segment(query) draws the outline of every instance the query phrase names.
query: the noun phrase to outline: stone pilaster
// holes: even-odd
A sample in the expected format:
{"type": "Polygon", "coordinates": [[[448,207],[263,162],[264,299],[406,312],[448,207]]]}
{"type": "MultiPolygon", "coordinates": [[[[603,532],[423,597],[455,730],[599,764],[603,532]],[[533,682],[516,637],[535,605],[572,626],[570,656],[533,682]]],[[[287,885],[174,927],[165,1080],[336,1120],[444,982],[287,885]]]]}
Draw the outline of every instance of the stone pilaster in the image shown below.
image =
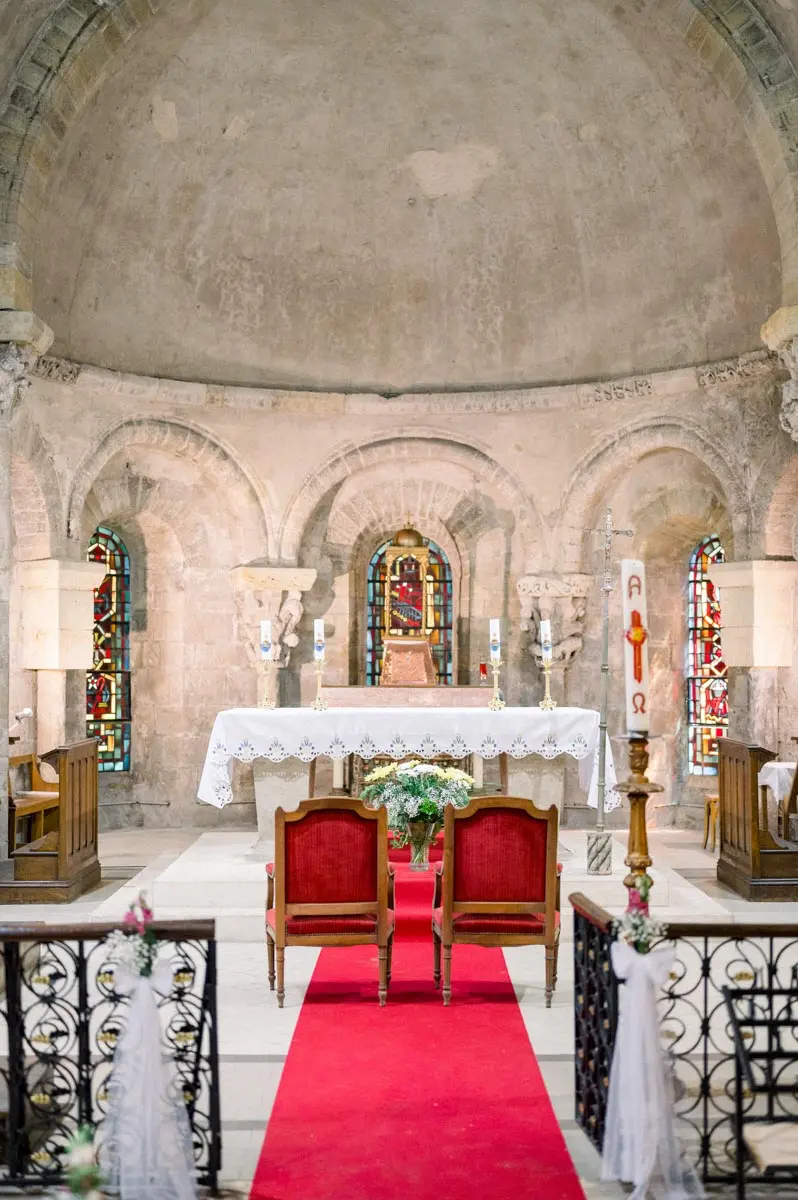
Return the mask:
{"type": "Polygon", "coordinates": [[[522,576],[517,583],[521,612],[521,629],[531,634],[530,649],[537,665],[541,666],[540,622],[547,619],[552,623],[553,666],[567,667],[581,651],[588,595],[593,582],[592,576],[580,574],[559,575],[548,573],[522,576]]]}
{"type": "Polygon", "coordinates": [[[783,384],[780,420],[781,427],[787,432],[794,441],[798,442],[798,305],[778,309],[761,328],[761,337],[769,349],[777,354],[783,365],[790,374],[790,378],[783,384]]]}
{"type": "Polygon", "coordinates": [[[261,663],[260,640],[260,621],[266,619],[271,620],[275,670],[265,677],[269,699],[276,703],[279,697],[279,671],[289,666],[292,651],[298,644],[299,638],[296,631],[304,611],[303,594],[313,587],[317,574],[315,569],[247,565],[234,568],[230,577],[236,604],[238,637],[245,646],[248,658],[254,669],[261,663]]]}
{"type": "MultiPolygon", "coordinates": [[[[8,778],[9,681],[9,602],[11,567],[12,528],[10,474],[11,468],[11,417],[27,386],[27,374],[38,356],[47,350],[52,341],[52,333],[33,313],[0,312],[0,782],[8,778]]],[[[7,834],[7,788],[3,782],[0,788],[0,858],[8,855],[7,834]]]]}

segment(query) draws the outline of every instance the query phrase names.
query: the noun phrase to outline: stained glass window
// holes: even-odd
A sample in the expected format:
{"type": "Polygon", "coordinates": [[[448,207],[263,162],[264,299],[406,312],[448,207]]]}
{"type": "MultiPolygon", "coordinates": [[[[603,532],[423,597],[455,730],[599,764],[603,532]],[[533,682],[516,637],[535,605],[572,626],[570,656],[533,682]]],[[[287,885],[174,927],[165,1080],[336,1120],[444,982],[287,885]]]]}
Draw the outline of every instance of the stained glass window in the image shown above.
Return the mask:
{"type": "MultiPolygon", "coordinates": [[[[423,539],[430,552],[427,576],[423,583],[427,590],[429,609],[433,615],[433,628],[429,638],[432,656],[438,675],[439,684],[452,684],[452,580],[450,564],[443,550],[427,539],[423,539]]],[[[391,543],[386,541],[374,553],[369,562],[367,578],[366,685],[379,685],[382,665],[385,617],[386,551],[391,543]]],[[[420,594],[414,593],[402,598],[416,601],[415,608],[420,609],[420,594]]],[[[410,590],[421,585],[408,578],[407,582],[410,590]]],[[[404,561],[409,564],[417,561],[408,556],[404,561]]],[[[408,619],[412,624],[412,613],[408,619]]]]}
{"type": "Polygon", "coordinates": [[[721,617],[719,597],[707,574],[710,564],[724,561],[724,552],[717,536],[706,537],[697,547],[690,558],[688,588],[687,703],[688,709],[688,765],[691,773],[702,775],[716,775],[718,767],[718,739],[725,735],[728,722],[727,669],[723,660],[720,635],[721,617]]]}
{"type": "Polygon", "coordinates": [[[87,735],[98,738],[99,770],[120,772],[130,770],[131,713],[130,694],[130,581],[129,555],[121,539],[110,529],[100,525],[92,536],[87,555],[89,561],[103,563],[107,574],[94,595],[94,632],[93,669],[87,673],[87,735]]]}

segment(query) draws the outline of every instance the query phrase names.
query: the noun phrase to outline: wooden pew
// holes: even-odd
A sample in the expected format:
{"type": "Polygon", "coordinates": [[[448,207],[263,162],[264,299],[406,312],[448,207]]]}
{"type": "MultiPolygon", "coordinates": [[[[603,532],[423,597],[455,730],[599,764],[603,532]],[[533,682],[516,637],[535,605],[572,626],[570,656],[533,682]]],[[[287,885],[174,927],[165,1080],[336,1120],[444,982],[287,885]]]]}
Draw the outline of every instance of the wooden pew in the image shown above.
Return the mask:
{"type": "Polygon", "coordinates": [[[749,900],[798,900],[798,845],[773,838],[767,827],[767,809],[763,811],[757,777],[762,766],[777,756],[764,748],[723,738],[719,742],[720,853],[717,868],[717,880],[749,900]]]}
{"type": "Polygon", "coordinates": [[[71,901],[100,882],[101,869],[97,854],[98,818],[98,767],[96,739],[92,738],[68,746],[60,747],[40,757],[55,769],[59,781],[51,785],[43,780],[36,764],[31,764],[31,791],[15,792],[11,798],[14,838],[9,848],[14,866],[14,882],[0,883],[0,903],[55,903],[71,901]],[[29,820],[31,825],[29,840],[18,844],[17,832],[29,820]]]}

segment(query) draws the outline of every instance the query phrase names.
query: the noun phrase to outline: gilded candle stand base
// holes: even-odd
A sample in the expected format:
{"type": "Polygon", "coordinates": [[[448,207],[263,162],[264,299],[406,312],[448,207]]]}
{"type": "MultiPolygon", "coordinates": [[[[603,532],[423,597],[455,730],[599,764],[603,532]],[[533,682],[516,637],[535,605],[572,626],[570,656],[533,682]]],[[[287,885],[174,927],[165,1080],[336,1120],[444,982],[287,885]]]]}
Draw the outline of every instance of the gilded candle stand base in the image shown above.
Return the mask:
{"type": "Polygon", "coordinates": [[[270,710],[276,708],[277,672],[276,664],[270,660],[262,660],[257,664],[258,676],[258,707],[270,710]]]}
{"type": "Polygon", "coordinates": [[[317,660],[315,666],[317,682],[316,696],[310,707],[315,711],[326,711],[328,706],[326,701],[322,695],[322,682],[324,662],[317,660]]]}
{"type": "Polygon", "coordinates": [[[557,702],[552,699],[550,686],[552,668],[551,663],[543,662],[544,680],[544,697],[539,703],[539,709],[546,711],[552,711],[557,708],[557,702]]]}
{"type": "Polygon", "coordinates": [[[505,709],[505,701],[500,697],[499,686],[499,672],[501,665],[501,661],[491,662],[491,668],[493,676],[493,694],[488,706],[491,711],[499,711],[505,709]]]}
{"type": "Polygon", "coordinates": [[[649,781],[646,775],[649,760],[648,739],[644,737],[629,737],[629,756],[630,778],[617,784],[617,790],[628,795],[630,804],[630,816],[628,852],[624,860],[630,871],[623,881],[628,890],[640,891],[641,881],[646,880],[645,888],[650,889],[653,883],[648,874],[648,868],[653,864],[648,849],[646,822],[646,806],[649,795],[660,793],[664,790],[662,785],[649,781]]]}

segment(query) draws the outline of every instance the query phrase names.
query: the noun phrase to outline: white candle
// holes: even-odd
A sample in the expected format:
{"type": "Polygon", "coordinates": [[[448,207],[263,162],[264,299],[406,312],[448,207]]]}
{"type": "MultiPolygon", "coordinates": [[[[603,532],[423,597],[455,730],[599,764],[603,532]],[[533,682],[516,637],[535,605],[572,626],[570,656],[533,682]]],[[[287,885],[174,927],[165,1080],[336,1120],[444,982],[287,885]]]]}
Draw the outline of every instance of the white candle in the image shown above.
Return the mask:
{"type": "Polygon", "coordinates": [[[272,626],[271,620],[265,619],[260,621],[260,630],[261,656],[264,661],[273,661],[272,626]]]}
{"type": "Polygon", "coordinates": [[[627,731],[631,734],[647,734],[649,730],[649,677],[647,607],[644,562],[637,560],[623,560],[621,564],[621,575],[623,606],[624,665],[627,731]]]}
{"type": "Polygon", "coordinates": [[[489,634],[490,656],[492,664],[498,664],[501,659],[501,644],[500,619],[490,619],[489,634]]]}
{"type": "Polygon", "coordinates": [[[543,662],[548,663],[552,663],[553,653],[551,635],[551,621],[543,618],[540,622],[540,633],[541,649],[543,662]]]}
{"type": "Polygon", "coordinates": [[[314,659],[317,661],[323,661],[325,656],[325,635],[324,622],[323,618],[314,619],[314,659]]]}

